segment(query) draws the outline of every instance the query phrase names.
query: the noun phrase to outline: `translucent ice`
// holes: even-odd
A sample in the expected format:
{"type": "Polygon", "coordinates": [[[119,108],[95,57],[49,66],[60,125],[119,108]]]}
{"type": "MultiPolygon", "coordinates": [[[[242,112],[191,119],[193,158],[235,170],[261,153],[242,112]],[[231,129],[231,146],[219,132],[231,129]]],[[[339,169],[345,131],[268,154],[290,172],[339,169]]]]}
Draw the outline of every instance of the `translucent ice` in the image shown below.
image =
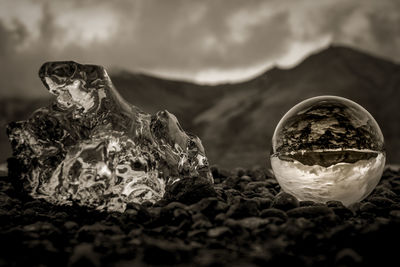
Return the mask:
{"type": "Polygon", "coordinates": [[[17,173],[23,184],[23,189],[36,198],[43,198],[52,203],[61,204],[75,203],[99,209],[123,211],[128,203],[156,202],[162,198],[169,187],[183,179],[199,179],[212,183],[213,181],[203,147],[199,138],[186,132],[182,129],[175,116],[167,111],[160,111],[153,115],[148,114],[123,100],[114,87],[104,68],[100,66],[79,64],[74,62],[50,62],[44,64],[39,71],[39,75],[44,85],[57,98],[50,106],[38,109],[28,120],[9,124],[8,133],[13,149],[13,154],[18,163],[10,172],[17,173]]]}
{"type": "Polygon", "coordinates": [[[384,139],[381,131],[375,119],[362,107],[356,103],[345,98],[333,96],[321,96],[308,99],[296,105],[285,114],[276,127],[272,140],[271,163],[275,176],[283,190],[294,195],[301,200],[310,200],[318,202],[325,202],[331,200],[342,201],[346,206],[363,199],[370,194],[378,183],[382,174],[385,163],[384,139]]]}

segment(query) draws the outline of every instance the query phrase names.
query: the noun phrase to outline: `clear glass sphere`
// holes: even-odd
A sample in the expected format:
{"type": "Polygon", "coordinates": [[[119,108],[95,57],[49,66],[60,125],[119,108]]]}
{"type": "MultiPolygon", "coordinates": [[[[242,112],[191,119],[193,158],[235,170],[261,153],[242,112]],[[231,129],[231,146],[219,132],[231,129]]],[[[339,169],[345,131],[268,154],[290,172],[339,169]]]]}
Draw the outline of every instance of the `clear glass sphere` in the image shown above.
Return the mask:
{"type": "Polygon", "coordinates": [[[363,199],[370,194],[379,182],[384,168],[386,157],[384,146],[384,139],[378,124],[368,111],[356,103],[345,98],[334,96],[320,96],[308,99],[296,105],[285,114],[278,124],[272,137],[271,165],[276,178],[283,190],[295,196],[300,200],[310,200],[323,203],[330,200],[337,200],[348,206],[363,199]]]}

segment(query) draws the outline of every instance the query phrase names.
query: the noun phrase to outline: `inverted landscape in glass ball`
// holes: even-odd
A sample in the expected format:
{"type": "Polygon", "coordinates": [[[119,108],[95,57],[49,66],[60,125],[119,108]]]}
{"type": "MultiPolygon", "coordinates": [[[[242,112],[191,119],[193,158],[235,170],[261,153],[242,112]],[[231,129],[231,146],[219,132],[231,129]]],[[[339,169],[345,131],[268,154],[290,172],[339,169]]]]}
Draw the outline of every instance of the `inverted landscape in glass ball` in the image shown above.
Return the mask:
{"type": "Polygon", "coordinates": [[[271,165],[276,178],[283,190],[295,196],[300,200],[310,200],[323,203],[332,200],[340,201],[347,206],[362,200],[370,194],[379,182],[384,168],[386,158],[383,135],[377,123],[370,113],[358,104],[345,98],[334,96],[321,96],[308,99],[296,105],[287,112],[278,124],[272,137],[271,165]]]}

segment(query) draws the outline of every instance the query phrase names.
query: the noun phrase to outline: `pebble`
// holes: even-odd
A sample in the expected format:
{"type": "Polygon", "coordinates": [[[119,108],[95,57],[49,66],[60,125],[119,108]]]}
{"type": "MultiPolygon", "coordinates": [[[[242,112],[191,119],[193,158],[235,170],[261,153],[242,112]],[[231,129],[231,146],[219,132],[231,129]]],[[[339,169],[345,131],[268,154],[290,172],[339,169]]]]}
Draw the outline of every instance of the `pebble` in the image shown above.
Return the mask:
{"type": "Polygon", "coordinates": [[[216,215],[214,219],[215,222],[222,222],[226,220],[227,219],[227,215],[224,213],[220,213],[216,215]]]}
{"type": "Polygon", "coordinates": [[[77,223],[73,221],[67,221],[64,223],[64,227],[68,230],[70,230],[75,229],[79,227],[77,223]]]}
{"type": "Polygon", "coordinates": [[[208,198],[204,198],[200,201],[197,203],[190,206],[190,209],[194,211],[198,211],[202,213],[208,217],[209,218],[213,218],[217,213],[224,212],[230,207],[224,202],[215,197],[210,197],[208,198]]]}
{"type": "Polygon", "coordinates": [[[345,219],[351,218],[354,214],[351,210],[346,207],[342,206],[343,207],[334,207],[330,208],[334,211],[334,213],[340,217],[340,218],[345,219]]]}
{"type": "Polygon", "coordinates": [[[331,200],[332,201],[328,201],[324,204],[328,207],[332,207],[336,208],[340,207],[340,208],[344,207],[343,203],[339,201],[331,200]]]}
{"type": "Polygon", "coordinates": [[[188,205],[193,204],[197,202],[206,197],[212,197],[217,195],[212,185],[209,181],[203,178],[198,177],[195,179],[183,179],[170,186],[172,187],[167,189],[165,196],[164,194],[164,199],[169,202],[177,201],[188,205]]]}
{"type": "Polygon", "coordinates": [[[180,261],[183,260],[187,253],[190,248],[183,243],[183,241],[177,240],[174,242],[163,240],[151,238],[147,238],[145,241],[143,255],[143,260],[147,263],[153,265],[172,265],[176,264],[180,261]]]}
{"type": "Polygon", "coordinates": [[[198,229],[194,230],[190,230],[187,235],[188,238],[192,238],[196,237],[201,238],[207,234],[207,230],[205,229],[198,229]]]}
{"type": "Polygon", "coordinates": [[[333,213],[332,209],[329,208],[325,206],[308,206],[304,207],[300,207],[292,209],[286,212],[289,217],[295,217],[314,218],[320,216],[325,216],[332,215],[333,213]]]}
{"type": "Polygon", "coordinates": [[[285,212],[279,209],[273,208],[268,208],[270,209],[265,209],[261,211],[260,216],[260,217],[265,218],[272,217],[276,217],[281,219],[285,221],[286,219],[287,221],[288,216],[285,212]]]}
{"type": "Polygon", "coordinates": [[[396,202],[386,197],[372,197],[368,199],[370,203],[371,203],[379,207],[388,207],[396,202]]]}
{"type": "Polygon", "coordinates": [[[373,213],[377,211],[378,211],[378,209],[377,205],[376,205],[371,202],[364,202],[366,203],[362,203],[359,209],[360,212],[366,212],[373,213]]]}
{"type": "MultiPolygon", "coordinates": [[[[379,262],[379,254],[385,253],[385,259],[397,259],[397,255],[388,244],[400,238],[400,205],[398,193],[393,187],[400,185],[390,172],[368,199],[348,207],[337,201],[329,201],[323,204],[310,201],[299,201],[289,194],[280,191],[279,183],[264,172],[256,175],[251,171],[242,170],[231,173],[215,167],[211,171],[222,180],[213,186],[216,195],[208,195],[196,200],[182,201],[176,199],[146,206],[130,204],[125,213],[102,213],[73,206],[54,206],[40,200],[22,199],[11,200],[16,205],[9,209],[0,207],[0,227],[0,238],[7,241],[0,244],[0,250],[5,256],[0,258],[0,265],[10,266],[39,265],[45,266],[60,263],[71,266],[135,266],[164,265],[234,266],[262,266],[290,264],[294,266],[354,266],[379,262]],[[25,261],[21,255],[26,255],[30,262],[25,261]]],[[[12,189],[7,189],[5,194],[0,194],[0,202],[10,203],[8,193],[13,194],[12,189]]]]}
{"type": "Polygon", "coordinates": [[[299,207],[299,202],[297,199],[297,198],[290,194],[285,192],[280,192],[280,193],[276,195],[274,200],[272,204],[272,207],[286,211],[291,209],[299,207]]]}
{"type": "Polygon", "coordinates": [[[246,174],[246,170],[243,168],[239,168],[241,167],[237,168],[233,171],[235,172],[237,177],[242,177],[246,174]]]}
{"type": "Polygon", "coordinates": [[[391,212],[390,210],[390,214],[389,212],[391,218],[398,219],[400,219],[400,210],[392,210],[391,212]]]}
{"type": "Polygon", "coordinates": [[[258,209],[258,205],[257,201],[251,199],[243,198],[236,198],[235,203],[232,204],[227,212],[227,216],[229,217],[236,218],[240,218],[252,216],[258,216],[259,211],[258,209]]]}
{"type": "Polygon", "coordinates": [[[221,226],[219,227],[213,228],[208,230],[207,235],[210,237],[214,238],[218,237],[227,233],[231,233],[231,229],[225,226],[221,226]]]}
{"type": "Polygon", "coordinates": [[[387,198],[393,200],[398,199],[398,195],[390,189],[386,187],[382,186],[377,186],[374,191],[373,194],[378,196],[387,198]]]}
{"type": "Polygon", "coordinates": [[[361,264],[362,260],[362,257],[353,249],[349,248],[345,248],[341,250],[336,254],[335,263],[336,266],[353,266],[361,264]]]}
{"type": "Polygon", "coordinates": [[[299,201],[299,206],[301,207],[310,206],[314,206],[318,204],[313,201],[299,201]]]}
{"type": "Polygon", "coordinates": [[[258,203],[259,210],[261,210],[266,209],[271,207],[273,200],[273,198],[265,197],[259,197],[257,196],[252,198],[254,200],[258,203]]]}
{"type": "Polygon", "coordinates": [[[256,193],[263,192],[261,191],[265,188],[268,188],[269,184],[267,182],[263,181],[256,181],[254,182],[250,182],[245,186],[244,191],[251,191],[256,193]]]}
{"type": "Polygon", "coordinates": [[[267,225],[270,223],[270,220],[258,217],[249,217],[238,220],[236,220],[236,223],[244,228],[254,230],[262,226],[267,225]]]}
{"type": "Polygon", "coordinates": [[[94,249],[93,244],[87,243],[81,243],[74,247],[74,249],[69,261],[68,265],[72,267],[85,266],[89,266],[94,267],[101,266],[100,255],[94,251],[94,249]]]}

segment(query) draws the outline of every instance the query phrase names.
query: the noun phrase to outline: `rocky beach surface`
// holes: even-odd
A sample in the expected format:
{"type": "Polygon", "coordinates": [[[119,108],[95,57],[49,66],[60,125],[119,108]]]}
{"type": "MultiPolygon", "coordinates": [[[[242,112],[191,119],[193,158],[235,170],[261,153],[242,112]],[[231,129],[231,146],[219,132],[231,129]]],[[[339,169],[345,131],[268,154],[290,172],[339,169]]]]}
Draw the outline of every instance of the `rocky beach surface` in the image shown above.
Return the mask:
{"type": "Polygon", "coordinates": [[[336,201],[321,204],[308,201],[299,201],[290,194],[282,192],[275,178],[263,168],[225,170],[215,166],[211,168],[215,184],[203,183],[188,179],[186,184],[181,183],[171,189],[164,199],[155,204],[129,205],[124,213],[100,211],[78,206],[55,206],[43,200],[34,199],[21,192],[12,173],[0,178],[0,266],[150,266],[154,265],[171,266],[342,266],[385,266],[396,265],[398,248],[396,244],[400,238],[400,169],[386,168],[380,182],[370,196],[349,208],[336,201]]]}

